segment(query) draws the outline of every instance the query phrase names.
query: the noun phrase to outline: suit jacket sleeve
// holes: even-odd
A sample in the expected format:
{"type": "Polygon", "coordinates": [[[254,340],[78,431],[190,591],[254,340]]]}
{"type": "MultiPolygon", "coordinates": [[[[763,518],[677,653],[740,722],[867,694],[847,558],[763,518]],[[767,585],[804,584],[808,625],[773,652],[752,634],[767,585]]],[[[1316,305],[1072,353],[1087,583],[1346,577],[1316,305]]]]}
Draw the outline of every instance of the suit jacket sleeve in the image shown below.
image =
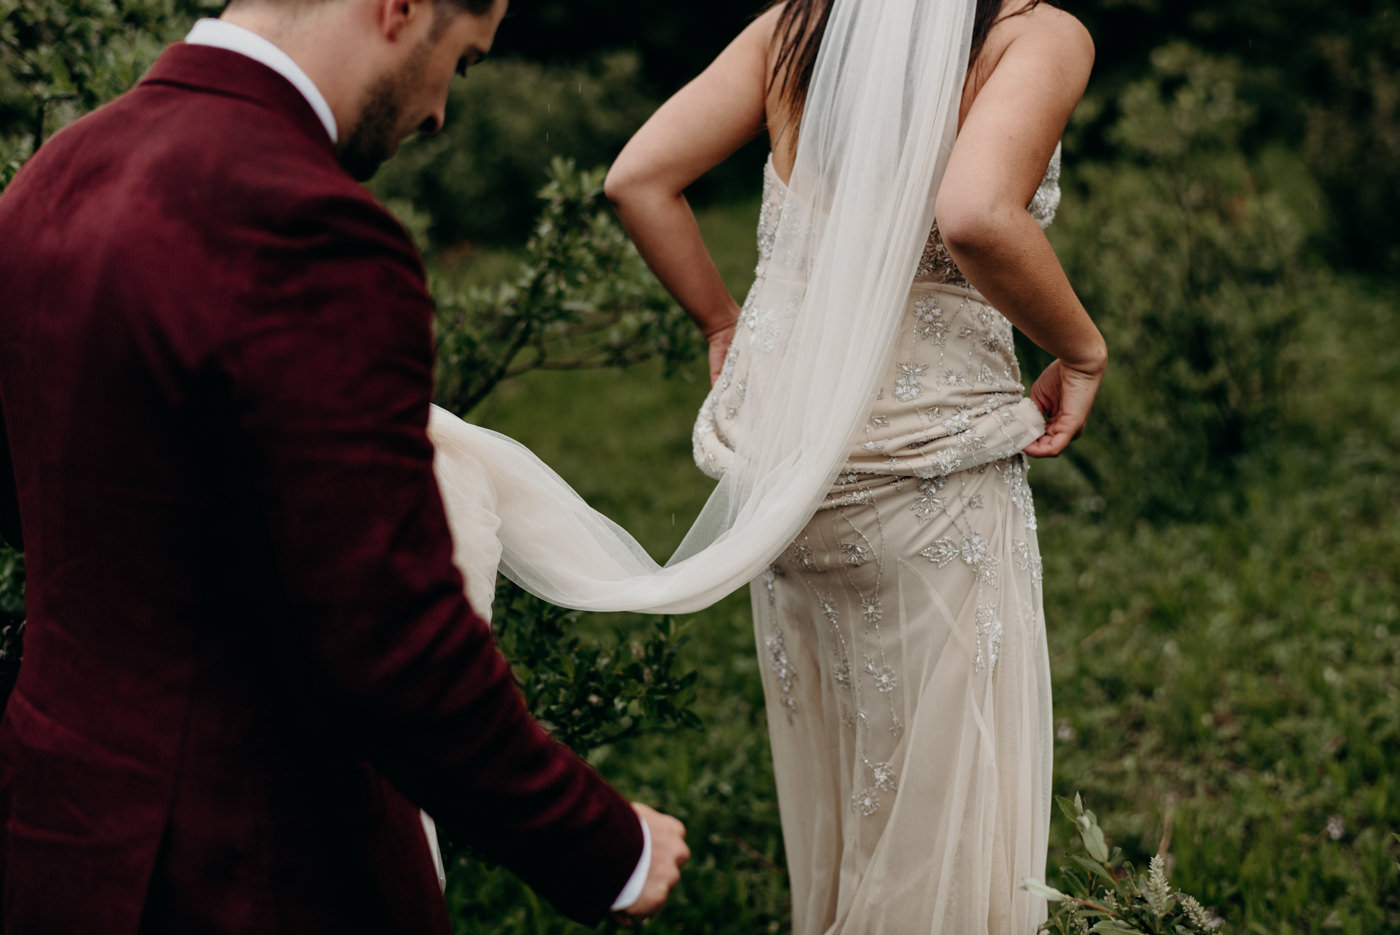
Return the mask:
{"type": "Polygon", "coordinates": [[[0,393],[0,537],[17,550],[23,551],[23,544],[20,521],[17,494],[12,459],[4,417],[3,395],[0,393]]]}
{"type": "Polygon", "coordinates": [[[272,232],[244,297],[233,297],[239,323],[231,336],[228,366],[240,439],[262,509],[295,623],[300,628],[316,685],[350,719],[376,767],[455,836],[503,863],[568,915],[589,923],[601,918],[632,872],[643,847],[639,823],[631,807],[590,769],[532,722],[486,624],[469,609],[456,568],[426,432],[432,377],[431,309],[417,254],[400,227],[369,199],[330,196],[298,207],[284,230],[272,232]]]}

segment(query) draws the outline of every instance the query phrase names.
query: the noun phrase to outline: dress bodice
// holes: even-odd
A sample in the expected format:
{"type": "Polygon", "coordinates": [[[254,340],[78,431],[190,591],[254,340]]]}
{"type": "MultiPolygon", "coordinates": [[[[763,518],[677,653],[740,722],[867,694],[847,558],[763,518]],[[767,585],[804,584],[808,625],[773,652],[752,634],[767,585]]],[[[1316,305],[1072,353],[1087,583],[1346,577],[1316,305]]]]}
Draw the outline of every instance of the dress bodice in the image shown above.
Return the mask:
{"type": "MultiPolygon", "coordinates": [[[[764,187],[757,232],[760,270],[770,260],[787,188],[774,169],[771,153],[764,166],[764,187]]],[[[915,281],[971,287],[945,246],[935,220],[918,265],[915,281]]],[[[1026,210],[1043,230],[1053,221],[1060,202],[1061,147],[1057,145],[1050,159],[1045,174],[1026,210]]]]}
{"type": "MultiPolygon", "coordinates": [[[[1024,397],[1010,323],[975,290],[955,264],[934,224],[905,300],[899,333],[864,428],[848,456],[834,496],[869,475],[895,475],[934,478],[1007,458],[1041,434],[1044,423],[1035,405],[1024,397]]],[[[717,478],[727,467],[739,438],[751,368],[763,366],[781,343],[775,323],[787,311],[765,307],[759,286],[766,277],[805,278],[802,258],[774,256],[779,227],[784,221],[788,191],[769,158],[765,166],[765,183],[757,230],[758,254],[755,285],[748,295],[722,373],[698,415],[693,438],[697,465],[717,478]]],[[[1043,229],[1053,220],[1060,198],[1060,151],[1057,147],[1027,211],[1043,229]]],[[[859,313],[852,320],[852,327],[862,326],[859,313]]]]}

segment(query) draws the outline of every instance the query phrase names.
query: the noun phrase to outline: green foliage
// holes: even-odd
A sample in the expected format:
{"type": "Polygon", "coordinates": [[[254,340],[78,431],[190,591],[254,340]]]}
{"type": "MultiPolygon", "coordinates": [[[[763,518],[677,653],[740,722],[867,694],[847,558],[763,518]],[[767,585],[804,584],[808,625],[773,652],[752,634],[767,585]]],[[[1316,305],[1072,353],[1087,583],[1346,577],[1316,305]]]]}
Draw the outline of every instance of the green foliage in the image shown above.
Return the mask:
{"type": "Polygon", "coordinates": [[[0,710],[2,710],[17,677],[20,660],[22,656],[25,611],[24,598],[24,556],[0,542],[0,710]]]}
{"type": "Polygon", "coordinates": [[[531,231],[536,192],[544,182],[552,159],[563,155],[583,165],[608,164],[657,103],[639,90],[637,56],[615,53],[586,67],[547,66],[509,60],[472,70],[467,81],[457,83],[450,95],[446,125],[440,135],[406,142],[398,156],[383,167],[371,186],[382,198],[408,200],[429,217],[432,241],[447,246],[466,240],[516,244],[531,231]]]}
{"type": "Polygon", "coordinates": [[[494,632],[536,719],[559,740],[583,756],[598,748],[644,734],[657,734],[701,726],[691,707],[696,674],[677,672],[678,652],[687,640],[671,617],[658,618],[644,639],[634,638],[627,629],[617,628],[611,644],[581,638],[581,614],[548,604],[509,583],[502,584],[494,604],[494,632]]]}
{"type": "Polygon", "coordinates": [[[195,0],[0,0],[0,141],[8,139],[26,155],[39,147],[51,131],[130,87],[156,56],[172,32],[187,24],[198,9],[212,4],[195,0]]]}
{"type": "Polygon", "coordinates": [[[1079,294],[1108,337],[1111,367],[1087,437],[1070,451],[1096,491],[1113,510],[1136,515],[1195,515],[1214,507],[1220,480],[1278,429],[1289,399],[1298,325],[1308,310],[1298,294],[1307,277],[1306,244],[1322,223],[1312,207],[1319,195],[1299,160],[1278,149],[1247,157],[1239,145],[1251,126],[1252,107],[1239,97],[1239,65],[1176,43],[1154,52],[1152,75],[1125,87],[1116,106],[1118,118],[1108,132],[1121,154],[1115,162],[1068,166],[1066,204],[1050,234],[1079,294]]]}
{"type": "Polygon", "coordinates": [[[1324,91],[1305,101],[1306,131],[1302,152],[1327,193],[1335,210],[1335,243],[1341,247],[1330,252],[1340,262],[1400,271],[1400,174],[1394,170],[1400,163],[1400,54],[1400,14],[1393,6],[1374,15],[1363,28],[1323,36],[1313,41],[1319,58],[1314,81],[1324,91]]]}
{"type": "Polygon", "coordinates": [[[766,4],[766,0],[713,0],[704,4],[660,4],[647,0],[611,0],[604,4],[581,4],[573,0],[533,0],[514,4],[501,29],[500,47],[515,50],[536,61],[581,60],[602,50],[625,49],[644,56],[645,78],[662,88],[674,89],[697,74],[766,4]]]}
{"type": "MultiPolygon", "coordinates": [[[[1135,862],[1143,866],[1170,829],[1175,881],[1229,919],[1233,930],[1294,935],[1335,931],[1362,935],[1400,931],[1400,846],[1390,836],[1400,825],[1400,799],[1387,790],[1400,742],[1400,585],[1392,571],[1400,561],[1400,491],[1394,457],[1400,446],[1400,361],[1372,349],[1400,335],[1400,292],[1361,281],[1321,281],[1308,284],[1304,296],[1313,312],[1301,326],[1292,419],[1232,478],[1219,479],[1238,506],[1202,521],[1145,523],[1108,511],[1095,522],[1052,514],[1041,519],[1042,549],[1057,712],[1056,785],[1081,789],[1113,820],[1112,833],[1135,862]]],[[[1032,474],[1035,485],[1056,466],[1044,463],[1032,474]]],[[[1070,847],[1057,822],[1057,846],[1070,847]]]]}
{"type": "MultiPolygon", "coordinates": [[[[679,652],[687,639],[672,617],[658,617],[644,635],[623,626],[616,627],[609,642],[582,635],[585,628],[582,614],[546,603],[503,579],[493,602],[493,630],[534,718],[559,741],[585,758],[600,748],[638,737],[698,728],[701,723],[693,711],[695,672],[678,672],[679,652]]],[[[460,863],[471,857],[471,851],[447,842],[443,848],[448,863],[460,863]]]]}
{"type": "Polygon", "coordinates": [[[0,164],[0,193],[4,190],[17,173],[22,163],[18,157],[11,157],[0,164]]]}
{"type": "Polygon", "coordinates": [[[1173,891],[1167,879],[1166,861],[1160,854],[1152,856],[1147,873],[1139,875],[1117,847],[1110,853],[1095,813],[1085,809],[1078,793],[1073,800],[1058,798],[1059,808],[1074,825],[1088,856],[1072,856],[1072,865],[1059,868],[1067,893],[1032,880],[1026,881],[1025,888],[1048,899],[1052,910],[1042,930],[1057,935],[1206,935],[1223,929],[1223,921],[1210,913],[1192,896],[1173,891]]]}
{"type": "Polygon", "coordinates": [[[486,286],[453,286],[440,276],[435,289],[438,306],[437,398],[444,407],[464,414],[483,400],[501,381],[535,369],[572,370],[623,367],[657,356],[671,369],[698,356],[705,346],[696,329],[649,273],[602,197],[603,169],[578,172],[570,161],[556,159],[550,167],[548,183],[540,194],[544,204],[517,274],[509,281],[486,286]]]}

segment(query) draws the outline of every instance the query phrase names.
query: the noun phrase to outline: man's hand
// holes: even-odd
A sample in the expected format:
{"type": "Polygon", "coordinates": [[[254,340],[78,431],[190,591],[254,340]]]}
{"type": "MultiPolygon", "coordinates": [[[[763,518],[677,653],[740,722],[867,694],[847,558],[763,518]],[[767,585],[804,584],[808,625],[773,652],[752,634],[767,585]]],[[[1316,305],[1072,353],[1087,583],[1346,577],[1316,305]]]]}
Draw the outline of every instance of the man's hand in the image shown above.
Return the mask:
{"type": "Polygon", "coordinates": [[[639,803],[633,803],[633,807],[649,829],[652,847],[650,868],[642,893],[633,905],[615,914],[615,919],[624,924],[646,922],[660,912],[668,899],[671,891],[679,880],[681,867],[688,861],[690,853],[685,841],[685,826],[678,820],[639,803]]]}
{"type": "Polygon", "coordinates": [[[1092,373],[1072,368],[1057,359],[1050,364],[1033,385],[1030,395],[1047,420],[1045,432],[1023,450],[1031,457],[1053,457],[1063,452],[1070,442],[1081,434],[1103,376],[1102,370],[1092,373]]]}

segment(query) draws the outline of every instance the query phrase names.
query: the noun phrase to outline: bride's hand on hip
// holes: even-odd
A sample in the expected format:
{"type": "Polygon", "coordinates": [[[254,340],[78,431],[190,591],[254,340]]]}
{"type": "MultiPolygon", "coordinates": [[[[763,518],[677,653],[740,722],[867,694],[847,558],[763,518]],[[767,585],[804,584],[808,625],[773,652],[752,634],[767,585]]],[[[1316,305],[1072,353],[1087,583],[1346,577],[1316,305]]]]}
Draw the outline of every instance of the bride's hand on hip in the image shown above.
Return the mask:
{"type": "Polygon", "coordinates": [[[1030,396],[1047,420],[1044,433],[1023,450],[1032,457],[1053,457],[1064,451],[1072,440],[1081,435],[1103,376],[1103,369],[1093,372],[1076,369],[1056,359],[1043,372],[1032,387],[1030,396]]]}
{"type": "Polygon", "coordinates": [[[735,333],[737,322],[705,335],[708,343],[708,356],[711,384],[714,385],[718,380],[735,333]]]}

